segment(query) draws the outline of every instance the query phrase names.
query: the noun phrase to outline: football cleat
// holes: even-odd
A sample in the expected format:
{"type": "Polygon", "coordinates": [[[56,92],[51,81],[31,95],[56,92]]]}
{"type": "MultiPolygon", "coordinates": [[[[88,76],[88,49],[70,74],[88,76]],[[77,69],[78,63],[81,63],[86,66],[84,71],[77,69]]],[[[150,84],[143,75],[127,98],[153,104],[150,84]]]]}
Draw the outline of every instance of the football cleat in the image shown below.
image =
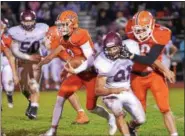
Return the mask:
{"type": "Polygon", "coordinates": [[[13,103],[8,103],[8,106],[9,108],[13,108],[13,103]]]}
{"type": "Polygon", "coordinates": [[[89,121],[88,117],[85,113],[84,111],[79,111],[77,116],[76,119],[72,124],[85,124],[89,123],[89,121]]]}
{"type": "Polygon", "coordinates": [[[56,136],[56,129],[51,128],[45,133],[38,136],[56,136]]]}
{"type": "Polygon", "coordinates": [[[131,136],[138,136],[137,133],[137,132],[136,128],[134,128],[130,127],[129,123],[127,123],[129,129],[130,135],[131,136]]]}
{"type": "Polygon", "coordinates": [[[115,134],[117,130],[117,127],[115,118],[113,114],[112,113],[109,117],[109,122],[108,120],[109,126],[109,135],[111,135],[111,136],[115,134]]]}
{"type": "Polygon", "coordinates": [[[38,107],[33,107],[31,106],[28,114],[28,118],[31,119],[36,119],[37,115],[37,113],[38,107]]]}
{"type": "Polygon", "coordinates": [[[31,105],[31,101],[29,101],[29,103],[25,113],[26,116],[30,115],[29,114],[30,109],[31,105]]]}

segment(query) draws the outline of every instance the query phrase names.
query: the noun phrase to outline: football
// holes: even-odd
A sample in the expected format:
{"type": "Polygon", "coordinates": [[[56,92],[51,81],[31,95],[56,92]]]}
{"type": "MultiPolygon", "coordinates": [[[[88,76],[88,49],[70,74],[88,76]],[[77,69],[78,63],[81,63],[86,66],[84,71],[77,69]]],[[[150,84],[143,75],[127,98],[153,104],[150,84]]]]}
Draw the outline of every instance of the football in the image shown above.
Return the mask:
{"type": "Polygon", "coordinates": [[[82,56],[76,56],[72,58],[69,60],[70,65],[74,68],[75,68],[79,67],[82,63],[82,62],[86,60],[86,58],[82,56]]]}

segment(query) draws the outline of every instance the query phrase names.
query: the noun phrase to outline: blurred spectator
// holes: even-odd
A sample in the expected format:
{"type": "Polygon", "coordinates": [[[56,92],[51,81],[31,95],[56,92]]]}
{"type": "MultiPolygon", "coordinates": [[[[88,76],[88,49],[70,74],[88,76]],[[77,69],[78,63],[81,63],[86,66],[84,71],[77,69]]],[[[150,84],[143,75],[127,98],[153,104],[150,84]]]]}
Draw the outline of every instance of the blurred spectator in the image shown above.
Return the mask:
{"type": "Polygon", "coordinates": [[[42,4],[41,7],[38,12],[37,15],[38,22],[44,22],[50,25],[52,24],[51,15],[51,11],[49,6],[47,2],[46,2],[42,4]]]}
{"type": "Polygon", "coordinates": [[[119,11],[116,13],[116,20],[115,21],[119,28],[123,28],[121,29],[125,28],[126,25],[128,20],[126,19],[128,18],[124,17],[123,12],[119,11]]]}
{"type": "Polygon", "coordinates": [[[107,11],[104,9],[100,9],[100,10],[97,21],[97,26],[104,26],[109,24],[110,22],[110,20],[107,16],[107,11]]]}
{"type": "Polygon", "coordinates": [[[110,7],[109,2],[103,1],[104,2],[99,2],[99,5],[98,3],[97,7],[100,11],[101,9],[108,10],[110,7]]]}
{"type": "Polygon", "coordinates": [[[18,25],[18,20],[17,22],[16,16],[12,11],[7,2],[3,2],[1,8],[2,12],[2,16],[6,17],[9,21],[10,26],[18,25]]]}
{"type": "Polygon", "coordinates": [[[184,40],[182,40],[180,44],[179,50],[181,53],[181,57],[183,61],[185,58],[184,57],[185,47],[184,40]]]}
{"type": "Polygon", "coordinates": [[[28,9],[29,7],[31,11],[32,10],[36,12],[39,10],[40,6],[40,2],[36,1],[29,1],[28,4],[28,9]]]}
{"type": "Polygon", "coordinates": [[[52,10],[52,16],[55,21],[57,17],[61,12],[63,12],[65,9],[64,2],[57,1],[57,3],[56,1],[52,10]]]}
{"type": "Polygon", "coordinates": [[[66,10],[71,10],[77,13],[81,10],[80,9],[79,5],[74,2],[68,2],[68,4],[66,6],[66,10]]]}

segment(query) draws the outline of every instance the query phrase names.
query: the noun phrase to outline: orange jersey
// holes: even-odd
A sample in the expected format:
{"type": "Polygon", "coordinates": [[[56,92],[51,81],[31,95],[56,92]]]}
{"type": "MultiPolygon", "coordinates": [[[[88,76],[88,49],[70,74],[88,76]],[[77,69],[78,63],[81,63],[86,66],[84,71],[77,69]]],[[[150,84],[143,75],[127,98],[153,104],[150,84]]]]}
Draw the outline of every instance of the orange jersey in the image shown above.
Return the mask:
{"type": "MultiPolygon", "coordinates": [[[[152,46],[157,45],[165,46],[170,40],[171,38],[171,31],[167,28],[158,24],[156,24],[153,31],[151,36],[147,41],[143,42],[139,42],[135,37],[132,30],[132,24],[131,20],[129,20],[126,26],[125,30],[128,37],[129,38],[134,40],[138,42],[140,46],[141,55],[145,55],[149,52],[152,47],[152,46]]],[[[134,72],[135,71],[140,71],[142,72],[147,71],[152,69],[147,66],[143,64],[137,63],[135,63],[133,67],[134,72]]],[[[162,53],[161,51],[161,53],[158,57],[159,60],[161,60],[162,56],[163,51],[162,53]]]]}
{"type": "Polygon", "coordinates": [[[56,48],[60,45],[62,45],[66,50],[67,51],[63,51],[58,55],[61,59],[66,60],[70,57],[80,56],[84,56],[82,49],[80,47],[85,44],[87,43],[90,44],[91,47],[94,51],[94,46],[90,36],[87,30],[85,29],[79,28],[75,30],[69,38],[68,40],[63,39],[63,38],[61,35],[59,40],[58,36],[59,37],[58,35],[56,39],[55,37],[55,43],[51,42],[51,49],[55,49],[56,48]]]}
{"type": "Polygon", "coordinates": [[[12,42],[12,38],[8,35],[2,34],[1,41],[1,48],[3,52],[5,48],[10,48],[12,42]]]}

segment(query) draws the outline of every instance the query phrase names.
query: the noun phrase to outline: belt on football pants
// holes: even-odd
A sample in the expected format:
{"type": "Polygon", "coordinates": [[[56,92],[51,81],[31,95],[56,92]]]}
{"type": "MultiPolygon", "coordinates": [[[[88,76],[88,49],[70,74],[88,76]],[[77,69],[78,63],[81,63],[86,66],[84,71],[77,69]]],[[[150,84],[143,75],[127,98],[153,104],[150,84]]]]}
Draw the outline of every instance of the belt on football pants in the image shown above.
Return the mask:
{"type": "Polygon", "coordinates": [[[151,72],[152,71],[148,72],[144,72],[132,71],[133,74],[143,77],[148,76],[151,72]]]}

